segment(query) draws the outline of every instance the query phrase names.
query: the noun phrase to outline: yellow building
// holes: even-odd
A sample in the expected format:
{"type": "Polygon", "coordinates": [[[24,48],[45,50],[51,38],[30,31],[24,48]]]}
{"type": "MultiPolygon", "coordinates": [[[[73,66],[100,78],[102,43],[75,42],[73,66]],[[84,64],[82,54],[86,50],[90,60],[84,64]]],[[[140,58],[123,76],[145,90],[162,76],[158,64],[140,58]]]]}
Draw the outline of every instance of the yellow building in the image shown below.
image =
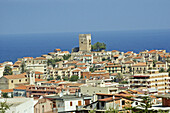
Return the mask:
{"type": "Polygon", "coordinates": [[[111,73],[109,74],[114,73],[121,73],[122,72],[122,68],[121,65],[106,65],[105,67],[106,73],[111,73]]]}
{"type": "Polygon", "coordinates": [[[157,93],[166,93],[170,90],[168,89],[169,85],[169,81],[170,77],[169,78],[168,73],[159,73],[159,71],[157,70],[150,70],[148,72],[150,73],[146,74],[138,74],[134,75],[132,79],[129,80],[130,84],[130,87],[133,88],[148,88],[148,90],[151,89],[155,89],[159,92],[157,93]]]}
{"type": "Polygon", "coordinates": [[[18,85],[20,85],[27,84],[29,81],[27,77],[26,73],[22,73],[24,74],[14,75],[7,75],[0,78],[0,89],[12,89],[16,87],[18,85]]]}

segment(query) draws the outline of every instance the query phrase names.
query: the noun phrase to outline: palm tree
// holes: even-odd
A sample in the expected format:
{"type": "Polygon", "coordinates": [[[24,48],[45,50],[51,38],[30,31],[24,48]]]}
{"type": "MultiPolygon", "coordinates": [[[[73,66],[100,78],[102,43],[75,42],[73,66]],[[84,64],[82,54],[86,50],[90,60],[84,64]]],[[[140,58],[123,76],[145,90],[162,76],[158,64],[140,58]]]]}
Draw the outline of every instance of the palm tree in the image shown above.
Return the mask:
{"type": "Polygon", "coordinates": [[[6,100],[5,102],[0,102],[0,113],[5,113],[6,111],[6,110],[10,109],[10,108],[12,105],[7,104],[6,100]]]}

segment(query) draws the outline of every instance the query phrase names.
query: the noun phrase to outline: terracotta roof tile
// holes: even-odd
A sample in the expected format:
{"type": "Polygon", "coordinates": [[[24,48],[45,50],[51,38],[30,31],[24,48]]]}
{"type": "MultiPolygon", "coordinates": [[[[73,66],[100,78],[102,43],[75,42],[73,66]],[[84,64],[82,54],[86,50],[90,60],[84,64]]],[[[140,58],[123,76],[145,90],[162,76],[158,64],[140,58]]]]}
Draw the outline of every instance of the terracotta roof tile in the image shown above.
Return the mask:
{"type": "Polygon", "coordinates": [[[78,63],[75,65],[85,65],[87,63],[78,63]]]}
{"type": "Polygon", "coordinates": [[[119,52],[116,50],[112,50],[112,52],[119,52]]]}
{"type": "Polygon", "coordinates": [[[9,75],[3,76],[8,79],[13,79],[26,78],[25,74],[26,76],[26,73],[22,73],[24,74],[14,75],[9,75]]]}
{"type": "Polygon", "coordinates": [[[142,66],[147,66],[146,63],[147,62],[140,62],[138,63],[133,65],[133,67],[142,66]]]}
{"type": "Polygon", "coordinates": [[[34,58],[34,60],[46,60],[46,58],[41,57],[38,57],[34,58]]]}
{"type": "Polygon", "coordinates": [[[135,62],[131,61],[127,61],[123,64],[133,64],[135,62]]]}
{"type": "Polygon", "coordinates": [[[41,72],[36,71],[35,74],[43,74],[45,73],[41,72]]]}
{"type": "Polygon", "coordinates": [[[23,85],[15,88],[13,89],[25,90],[26,90],[28,86],[23,85]]]}
{"type": "Polygon", "coordinates": [[[35,82],[40,82],[45,81],[47,80],[35,78],[35,82]]]}
{"type": "Polygon", "coordinates": [[[159,61],[157,62],[155,63],[157,64],[166,64],[163,62],[159,61]]]}
{"type": "Polygon", "coordinates": [[[119,57],[119,55],[115,55],[112,57],[119,57]]]}
{"type": "Polygon", "coordinates": [[[77,72],[82,71],[80,69],[76,69],[71,72],[77,72]]]}
{"type": "Polygon", "coordinates": [[[84,57],[91,57],[93,55],[84,55],[84,57]]]}
{"type": "Polygon", "coordinates": [[[54,49],[57,51],[61,51],[61,49],[54,49]]]}
{"type": "Polygon", "coordinates": [[[77,67],[80,69],[87,69],[87,67],[77,67]]]}
{"type": "Polygon", "coordinates": [[[13,89],[1,89],[2,92],[5,93],[13,92],[13,89]]]}

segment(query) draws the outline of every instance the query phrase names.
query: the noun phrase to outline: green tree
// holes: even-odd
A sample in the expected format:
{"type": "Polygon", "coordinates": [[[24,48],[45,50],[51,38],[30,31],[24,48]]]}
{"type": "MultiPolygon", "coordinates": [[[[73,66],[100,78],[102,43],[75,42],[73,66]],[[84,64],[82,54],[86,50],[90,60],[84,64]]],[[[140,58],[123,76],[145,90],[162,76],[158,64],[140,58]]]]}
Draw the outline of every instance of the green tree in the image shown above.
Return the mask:
{"type": "Polygon", "coordinates": [[[106,45],[107,44],[98,42],[96,43],[95,44],[91,46],[91,50],[94,51],[98,51],[105,50],[106,49],[106,45]]]}
{"type": "Polygon", "coordinates": [[[21,73],[22,73],[26,72],[25,67],[26,66],[25,63],[22,63],[21,68],[21,73]]]}
{"type": "Polygon", "coordinates": [[[123,79],[123,75],[120,73],[118,73],[115,78],[117,82],[121,83],[123,79]]]}
{"type": "Polygon", "coordinates": [[[8,66],[5,66],[5,68],[3,74],[4,75],[12,75],[13,74],[12,70],[13,69],[8,66]]]}
{"type": "Polygon", "coordinates": [[[54,79],[51,75],[51,77],[47,79],[47,81],[54,80],[54,79]]]}
{"type": "Polygon", "coordinates": [[[68,81],[70,79],[66,76],[64,77],[63,78],[64,81],[68,81]]]}
{"type": "Polygon", "coordinates": [[[95,68],[91,67],[89,69],[90,72],[94,72],[95,70],[95,68]]]}
{"type": "Polygon", "coordinates": [[[143,104],[142,102],[139,106],[140,107],[144,108],[144,113],[149,113],[149,109],[147,109],[152,107],[151,98],[147,96],[143,96],[142,99],[143,104]]]}
{"type": "Polygon", "coordinates": [[[153,60],[153,67],[157,66],[156,65],[157,60],[153,60]]]}
{"type": "Polygon", "coordinates": [[[158,72],[165,72],[165,71],[162,67],[161,70],[158,72]]]}
{"type": "Polygon", "coordinates": [[[48,67],[50,65],[52,65],[54,69],[55,66],[57,61],[58,62],[63,60],[57,58],[55,59],[48,59],[47,63],[48,67]]]}
{"type": "Polygon", "coordinates": [[[71,75],[70,81],[77,81],[79,77],[75,75],[73,75],[72,77],[71,75]]]}
{"type": "Polygon", "coordinates": [[[102,61],[105,61],[107,59],[103,58],[102,57],[102,61]]]}
{"type": "Polygon", "coordinates": [[[56,80],[61,80],[61,76],[57,76],[56,80]]]}
{"type": "Polygon", "coordinates": [[[8,105],[10,104],[7,104],[6,100],[5,102],[0,102],[0,113],[5,113],[7,111],[5,110],[11,109],[9,108],[13,105],[12,104],[8,105]]]}
{"type": "Polygon", "coordinates": [[[2,93],[2,97],[5,98],[9,98],[8,95],[8,93],[2,93]]]}
{"type": "Polygon", "coordinates": [[[64,55],[63,58],[64,60],[68,60],[71,56],[69,53],[68,55],[64,55]]]}

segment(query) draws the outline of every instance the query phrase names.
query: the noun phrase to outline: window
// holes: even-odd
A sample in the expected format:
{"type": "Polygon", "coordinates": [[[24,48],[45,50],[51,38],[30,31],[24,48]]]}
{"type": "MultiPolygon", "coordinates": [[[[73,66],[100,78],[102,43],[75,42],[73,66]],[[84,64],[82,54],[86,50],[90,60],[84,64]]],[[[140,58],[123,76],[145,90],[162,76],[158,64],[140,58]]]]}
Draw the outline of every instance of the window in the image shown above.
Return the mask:
{"type": "Polygon", "coordinates": [[[72,106],[72,102],[70,102],[70,106],[72,106]]]}
{"type": "Polygon", "coordinates": [[[18,81],[21,82],[21,80],[18,81]]]}
{"type": "Polygon", "coordinates": [[[13,83],[13,80],[11,80],[11,83],[13,83]]]}
{"type": "Polygon", "coordinates": [[[136,102],[136,105],[138,105],[138,102],[136,102]]]}
{"type": "Polygon", "coordinates": [[[78,106],[81,106],[81,101],[78,101],[78,106]]]}
{"type": "Polygon", "coordinates": [[[122,105],[125,105],[125,100],[122,100],[122,105]]]}
{"type": "Polygon", "coordinates": [[[24,80],[27,81],[27,79],[24,80]]]}

